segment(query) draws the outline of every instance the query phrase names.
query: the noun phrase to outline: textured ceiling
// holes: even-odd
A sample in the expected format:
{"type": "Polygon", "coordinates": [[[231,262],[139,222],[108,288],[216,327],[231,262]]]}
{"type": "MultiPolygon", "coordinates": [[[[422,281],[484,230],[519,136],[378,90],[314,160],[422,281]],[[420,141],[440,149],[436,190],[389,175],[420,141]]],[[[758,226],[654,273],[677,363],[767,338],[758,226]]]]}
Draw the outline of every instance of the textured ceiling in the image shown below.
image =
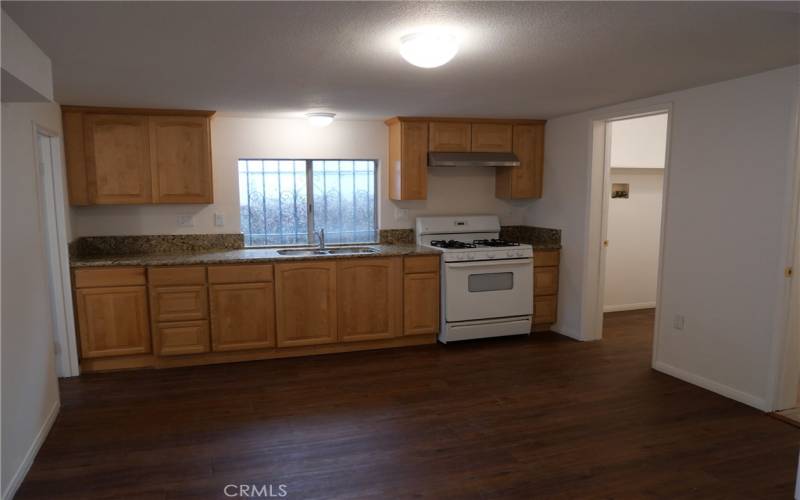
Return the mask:
{"type": "Polygon", "coordinates": [[[619,3],[525,2],[406,3],[402,2],[313,2],[243,3],[221,2],[132,3],[2,2],[2,7],[52,59],[56,100],[69,104],[215,109],[224,112],[296,117],[308,110],[330,110],[345,118],[382,118],[398,114],[545,118],[732,78],[797,63],[800,44],[800,3],[734,2],[623,2],[619,3]],[[462,43],[460,53],[445,67],[427,70],[410,66],[398,54],[398,38],[418,26],[445,25],[457,31],[462,43]]]}

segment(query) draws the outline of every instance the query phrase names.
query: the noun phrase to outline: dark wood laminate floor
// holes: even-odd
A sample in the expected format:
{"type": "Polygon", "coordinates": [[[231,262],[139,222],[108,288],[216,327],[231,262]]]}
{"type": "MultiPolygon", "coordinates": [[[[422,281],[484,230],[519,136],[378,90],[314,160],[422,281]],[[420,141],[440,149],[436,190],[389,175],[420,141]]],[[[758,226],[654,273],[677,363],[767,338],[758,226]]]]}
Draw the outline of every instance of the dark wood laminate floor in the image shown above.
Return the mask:
{"type": "Polygon", "coordinates": [[[795,477],[800,431],[750,408],[649,369],[653,311],[608,314],[603,342],[579,343],[551,333],[467,343],[193,368],[93,375],[62,381],[62,410],[17,498],[226,498],[222,489],[229,484],[285,484],[290,498],[576,498],[791,498],[795,477]]]}

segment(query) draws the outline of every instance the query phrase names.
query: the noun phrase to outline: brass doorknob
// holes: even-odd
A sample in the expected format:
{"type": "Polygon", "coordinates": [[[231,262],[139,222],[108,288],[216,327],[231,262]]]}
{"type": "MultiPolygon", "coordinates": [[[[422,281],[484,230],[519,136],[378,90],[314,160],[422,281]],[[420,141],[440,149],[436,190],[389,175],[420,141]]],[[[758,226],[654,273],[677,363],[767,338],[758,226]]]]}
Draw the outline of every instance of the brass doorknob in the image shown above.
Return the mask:
{"type": "Polygon", "coordinates": [[[608,239],[603,241],[603,246],[606,247],[608,247],[609,243],[608,239]]]}

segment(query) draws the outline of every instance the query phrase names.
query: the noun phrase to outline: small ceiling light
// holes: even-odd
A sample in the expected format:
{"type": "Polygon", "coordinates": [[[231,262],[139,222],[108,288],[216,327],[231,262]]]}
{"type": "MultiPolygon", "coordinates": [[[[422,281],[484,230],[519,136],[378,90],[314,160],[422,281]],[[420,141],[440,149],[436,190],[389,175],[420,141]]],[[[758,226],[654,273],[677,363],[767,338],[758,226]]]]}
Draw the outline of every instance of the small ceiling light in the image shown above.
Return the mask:
{"type": "Polygon", "coordinates": [[[336,113],[318,112],[313,113],[307,113],[306,116],[309,122],[312,126],[320,128],[330,125],[333,121],[336,113]]]}
{"type": "Polygon", "coordinates": [[[447,63],[455,56],[459,49],[456,37],[448,33],[429,31],[423,31],[406,35],[401,38],[401,43],[400,52],[403,58],[411,64],[423,68],[433,68],[441,66],[447,63]]]}

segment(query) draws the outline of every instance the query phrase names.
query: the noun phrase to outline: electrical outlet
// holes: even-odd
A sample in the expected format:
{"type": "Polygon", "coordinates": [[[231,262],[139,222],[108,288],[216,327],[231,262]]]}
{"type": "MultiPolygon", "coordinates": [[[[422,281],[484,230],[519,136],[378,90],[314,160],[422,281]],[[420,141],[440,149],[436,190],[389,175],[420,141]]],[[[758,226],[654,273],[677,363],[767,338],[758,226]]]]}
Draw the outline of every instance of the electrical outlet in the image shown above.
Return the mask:
{"type": "Polygon", "coordinates": [[[400,220],[407,219],[408,215],[408,210],[406,209],[396,208],[395,213],[395,218],[396,220],[400,220]]]}
{"type": "Polygon", "coordinates": [[[682,315],[678,315],[676,314],[673,319],[673,328],[677,330],[684,330],[685,322],[685,317],[682,315]]]}
{"type": "Polygon", "coordinates": [[[178,215],[177,218],[177,223],[179,227],[194,227],[194,224],[193,215],[178,215]]]}
{"type": "Polygon", "coordinates": [[[224,226],[225,222],[224,221],[224,214],[222,213],[215,213],[214,216],[214,225],[220,227],[224,226]]]}

